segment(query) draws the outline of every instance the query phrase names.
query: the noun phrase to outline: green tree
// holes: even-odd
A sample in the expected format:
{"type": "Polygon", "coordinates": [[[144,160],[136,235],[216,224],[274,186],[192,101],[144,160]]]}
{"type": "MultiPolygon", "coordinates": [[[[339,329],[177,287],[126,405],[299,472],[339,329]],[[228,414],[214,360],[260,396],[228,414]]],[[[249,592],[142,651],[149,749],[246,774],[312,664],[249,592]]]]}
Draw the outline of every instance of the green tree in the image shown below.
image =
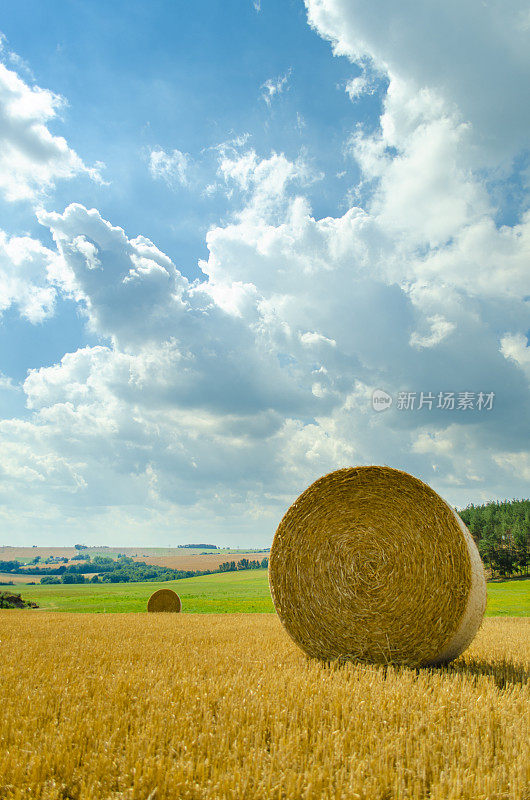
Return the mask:
{"type": "Polygon", "coordinates": [[[80,584],[86,582],[85,576],[82,574],[71,572],[65,572],[62,576],[62,582],[65,584],[80,584]]]}

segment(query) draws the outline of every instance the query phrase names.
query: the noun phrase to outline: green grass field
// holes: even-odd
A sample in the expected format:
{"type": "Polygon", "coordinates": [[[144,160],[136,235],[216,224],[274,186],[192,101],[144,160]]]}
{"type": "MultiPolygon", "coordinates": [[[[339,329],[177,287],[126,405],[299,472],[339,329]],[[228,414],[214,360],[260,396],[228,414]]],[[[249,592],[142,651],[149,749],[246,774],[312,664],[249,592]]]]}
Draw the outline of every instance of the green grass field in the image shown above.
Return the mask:
{"type": "MultiPolygon", "coordinates": [[[[44,585],[4,587],[4,590],[20,592],[25,599],[37,602],[40,607],[48,610],[82,612],[136,612],[145,610],[149,596],[159,588],[172,588],[181,596],[184,612],[195,613],[272,612],[274,608],[270,596],[266,569],[235,572],[214,574],[175,581],[115,584],[61,585],[44,585]]],[[[530,579],[488,584],[487,616],[530,616],[530,579]]]]}
{"type": "Polygon", "coordinates": [[[42,608],[49,610],[84,612],[132,612],[145,611],[149,596],[159,588],[170,588],[177,592],[181,598],[184,612],[195,613],[270,612],[274,610],[270,596],[266,570],[251,570],[227,573],[220,573],[175,581],[79,585],[73,584],[18,586],[9,588],[22,594],[24,599],[33,600],[42,608]]]}
{"type": "Polygon", "coordinates": [[[487,583],[487,597],[488,595],[486,614],[489,616],[507,615],[505,616],[530,616],[530,578],[525,579],[511,580],[500,582],[487,583]]]}

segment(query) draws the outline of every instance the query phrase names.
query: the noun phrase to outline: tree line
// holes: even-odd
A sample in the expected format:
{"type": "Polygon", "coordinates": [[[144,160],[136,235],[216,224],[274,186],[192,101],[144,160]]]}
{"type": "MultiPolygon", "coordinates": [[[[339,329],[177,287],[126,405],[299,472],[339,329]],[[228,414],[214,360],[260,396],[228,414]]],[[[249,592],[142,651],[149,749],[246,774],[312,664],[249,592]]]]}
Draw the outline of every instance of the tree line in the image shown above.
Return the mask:
{"type": "Polygon", "coordinates": [[[103,582],[115,583],[122,582],[161,581],[176,580],[200,575],[211,574],[211,570],[179,570],[156,565],[148,565],[144,562],[137,562],[126,556],[120,556],[115,560],[109,557],[96,555],[79,564],[61,565],[48,568],[35,566],[24,567],[17,561],[0,561],[0,572],[29,575],[42,575],[41,583],[48,584],[66,583],[70,584],[87,582],[86,575],[94,573],[89,580],[94,583],[103,582]]]}
{"type": "Polygon", "coordinates": [[[136,561],[129,557],[121,555],[116,559],[106,556],[97,555],[91,558],[88,556],[82,563],[49,567],[35,566],[24,567],[19,561],[0,561],[0,572],[13,574],[36,575],[41,576],[41,584],[107,583],[141,582],[146,581],[168,581],[240,569],[248,569],[267,568],[269,559],[264,559],[260,562],[244,558],[237,562],[227,562],[214,570],[184,570],[155,565],[148,565],[144,562],[136,561]],[[90,574],[90,578],[85,577],[90,574]]]}
{"type": "Polygon", "coordinates": [[[497,502],[492,501],[482,505],[470,505],[458,513],[471,532],[484,562],[490,569],[493,576],[509,577],[515,575],[528,575],[530,546],[530,499],[497,502]]]}
{"type": "Polygon", "coordinates": [[[219,565],[219,572],[225,572],[250,569],[259,569],[268,567],[268,558],[264,558],[260,561],[256,560],[250,560],[246,558],[242,558],[241,560],[237,561],[224,562],[219,565]]]}

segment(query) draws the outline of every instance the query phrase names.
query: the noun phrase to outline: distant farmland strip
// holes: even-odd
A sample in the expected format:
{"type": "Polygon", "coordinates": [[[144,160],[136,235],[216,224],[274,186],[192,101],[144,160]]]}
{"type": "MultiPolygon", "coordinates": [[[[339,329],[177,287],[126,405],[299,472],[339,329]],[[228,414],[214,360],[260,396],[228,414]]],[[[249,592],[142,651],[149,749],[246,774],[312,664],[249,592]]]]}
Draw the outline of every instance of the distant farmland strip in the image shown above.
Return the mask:
{"type": "Polygon", "coordinates": [[[215,553],[201,555],[197,554],[187,554],[183,551],[181,554],[168,556],[138,556],[134,561],[143,561],[148,565],[157,565],[173,569],[192,570],[196,571],[205,570],[216,570],[223,562],[232,561],[238,562],[243,558],[250,560],[261,560],[268,557],[268,551],[263,551],[259,553],[253,552],[240,552],[233,554],[224,552],[219,554],[215,553]]]}

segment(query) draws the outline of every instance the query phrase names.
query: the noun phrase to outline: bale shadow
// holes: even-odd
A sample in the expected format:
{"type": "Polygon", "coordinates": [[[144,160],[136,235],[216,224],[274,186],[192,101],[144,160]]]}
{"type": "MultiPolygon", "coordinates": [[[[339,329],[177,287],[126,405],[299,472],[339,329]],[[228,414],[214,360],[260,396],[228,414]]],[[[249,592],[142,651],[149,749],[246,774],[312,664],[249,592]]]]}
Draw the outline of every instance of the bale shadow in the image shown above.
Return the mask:
{"type": "MultiPolygon", "coordinates": [[[[376,663],[350,656],[343,656],[331,661],[320,662],[325,669],[334,670],[340,670],[352,665],[358,665],[370,668],[376,668],[384,677],[389,670],[395,671],[406,670],[414,673],[418,676],[426,673],[444,675],[451,677],[459,675],[471,678],[475,682],[483,676],[492,678],[496,686],[501,689],[511,686],[528,684],[530,680],[530,666],[507,660],[500,660],[493,662],[477,658],[468,658],[464,660],[457,660],[444,665],[419,667],[391,662],[383,663],[376,663]]],[[[314,660],[308,657],[309,662],[314,660]]]]}
{"type": "Polygon", "coordinates": [[[484,659],[469,658],[463,661],[456,661],[440,667],[430,668],[444,674],[451,675],[460,674],[477,679],[482,676],[491,677],[498,688],[503,689],[508,686],[519,685],[526,685],[530,679],[530,668],[526,665],[507,660],[491,662],[484,659]]]}

